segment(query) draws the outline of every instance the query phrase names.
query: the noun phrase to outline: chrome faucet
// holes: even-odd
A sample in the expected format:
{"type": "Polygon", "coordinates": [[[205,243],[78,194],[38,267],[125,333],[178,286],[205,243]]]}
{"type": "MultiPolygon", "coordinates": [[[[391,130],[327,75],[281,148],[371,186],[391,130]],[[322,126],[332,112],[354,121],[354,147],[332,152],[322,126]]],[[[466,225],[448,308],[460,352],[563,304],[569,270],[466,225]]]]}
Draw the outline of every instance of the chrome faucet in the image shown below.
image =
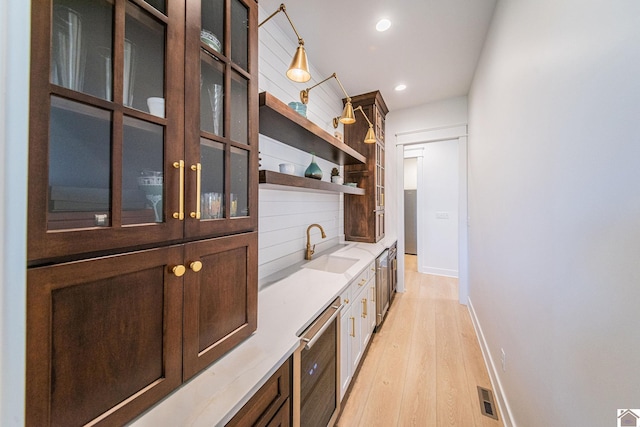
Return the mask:
{"type": "Polygon", "coordinates": [[[314,243],[313,248],[310,243],[310,230],[312,227],[316,227],[320,229],[321,233],[321,236],[323,239],[327,237],[326,236],[325,232],[322,227],[318,224],[314,224],[316,223],[310,225],[307,229],[307,239],[306,248],[305,259],[310,261],[315,250],[315,245],[314,243]]]}

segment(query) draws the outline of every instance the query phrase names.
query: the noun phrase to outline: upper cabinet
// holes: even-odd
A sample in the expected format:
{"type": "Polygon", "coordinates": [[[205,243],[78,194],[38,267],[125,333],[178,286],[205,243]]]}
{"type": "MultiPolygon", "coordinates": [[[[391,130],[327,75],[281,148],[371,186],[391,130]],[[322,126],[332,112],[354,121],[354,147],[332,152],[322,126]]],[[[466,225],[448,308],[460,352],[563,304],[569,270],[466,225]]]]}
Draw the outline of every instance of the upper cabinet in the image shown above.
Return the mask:
{"type": "Polygon", "coordinates": [[[258,117],[258,79],[257,30],[257,4],[252,0],[208,0],[199,2],[191,1],[187,3],[185,105],[186,145],[185,150],[187,182],[185,200],[187,208],[185,225],[187,236],[214,235],[257,229],[258,117]]]}
{"type": "Polygon", "coordinates": [[[28,256],[31,265],[58,259],[105,253],[166,242],[255,230],[257,226],[257,30],[257,6],[254,0],[171,1],[55,0],[33,0],[29,187],[28,256]]]}
{"type": "Polygon", "coordinates": [[[377,91],[352,97],[352,103],[354,107],[362,106],[364,113],[373,124],[376,138],[376,143],[365,143],[364,140],[368,127],[366,120],[357,119],[356,123],[344,127],[345,143],[362,154],[366,157],[366,165],[345,165],[345,181],[356,182],[359,188],[365,188],[365,196],[345,195],[345,240],[374,243],[382,239],[385,234],[385,141],[385,119],[388,109],[379,91],[377,91]]]}

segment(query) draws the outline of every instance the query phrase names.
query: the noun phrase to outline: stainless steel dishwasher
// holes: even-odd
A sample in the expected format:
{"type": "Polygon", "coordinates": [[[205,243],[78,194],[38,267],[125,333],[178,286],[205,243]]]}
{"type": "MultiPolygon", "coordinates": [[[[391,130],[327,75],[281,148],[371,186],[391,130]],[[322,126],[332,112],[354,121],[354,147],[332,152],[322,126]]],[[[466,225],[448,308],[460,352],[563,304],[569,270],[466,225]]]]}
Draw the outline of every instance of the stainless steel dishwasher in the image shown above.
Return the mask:
{"type": "Polygon", "coordinates": [[[388,258],[389,252],[386,248],[378,257],[376,260],[376,317],[376,330],[380,327],[383,321],[389,307],[390,295],[388,266],[388,258]]]}
{"type": "Polygon", "coordinates": [[[337,418],[340,407],[340,370],[339,366],[340,344],[340,326],[339,315],[342,308],[341,301],[338,296],[328,307],[301,335],[301,344],[294,354],[293,379],[294,388],[293,393],[293,426],[320,427],[333,426],[337,418]]]}

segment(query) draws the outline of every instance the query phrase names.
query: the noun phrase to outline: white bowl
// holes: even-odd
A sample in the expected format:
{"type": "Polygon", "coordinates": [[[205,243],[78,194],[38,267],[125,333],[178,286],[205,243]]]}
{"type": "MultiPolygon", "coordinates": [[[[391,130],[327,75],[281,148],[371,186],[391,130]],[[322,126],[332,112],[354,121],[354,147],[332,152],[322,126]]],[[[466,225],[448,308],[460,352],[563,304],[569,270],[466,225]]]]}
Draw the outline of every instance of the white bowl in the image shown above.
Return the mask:
{"type": "Polygon", "coordinates": [[[291,175],[294,174],[295,170],[295,168],[293,164],[289,163],[280,163],[279,166],[280,173],[289,174],[291,175]]]}

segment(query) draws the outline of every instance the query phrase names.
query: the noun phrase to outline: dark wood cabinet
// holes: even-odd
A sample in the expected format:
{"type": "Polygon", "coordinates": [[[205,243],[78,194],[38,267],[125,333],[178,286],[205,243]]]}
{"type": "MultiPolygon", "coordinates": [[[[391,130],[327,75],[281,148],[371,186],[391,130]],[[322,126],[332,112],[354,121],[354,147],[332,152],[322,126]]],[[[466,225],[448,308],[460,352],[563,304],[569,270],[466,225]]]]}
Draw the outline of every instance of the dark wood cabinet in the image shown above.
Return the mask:
{"type": "Polygon", "coordinates": [[[190,1],[33,0],[29,183],[28,258],[30,265],[119,252],[125,248],[133,249],[257,229],[258,156],[257,5],[255,0],[220,0],[190,1]]]}
{"type": "Polygon", "coordinates": [[[225,426],[230,427],[246,427],[250,426],[259,427],[287,427],[290,425],[292,408],[290,394],[291,394],[292,368],[291,359],[287,359],[280,367],[225,426]]]}
{"type": "Polygon", "coordinates": [[[93,423],[109,425],[122,424],[177,387],[182,381],[181,341],[182,329],[182,295],[183,279],[172,272],[173,266],[182,265],[182,247],[173,246],[126,254],[29,269],[27,296],[27,345],[26,426],[67,426],[93,423]]]}
{"type": "Polygon", "coordinates": [[[27,304],[27,424],[36,426],[93,424],[120,425],[132,419],[249,336],[257,328],[258,63],[257,48],[257,4],[255,0],[32,0],[32,56],[30,106],[27,304]]]}
{"type": "Polygon", "coordinates": [[[351,241],[374,243],[382,239],[385,234],[385,120],[388,109],[379,91],[351,97],[354,108],[361,105],[365,113],[374,126],[376,138],[376,143],[363,143],[368,127],[366,120],[358,115],[356,123],[344,127],[345,143],[364,155],[367,163],[363,165],[344,165],[345,182],[356,182],[358,187],[365,189],[365,196],[345,194],[344,198],[345,208],[345,239],[351,241]]]}
{"type": "Polygon", "coordinates": [[[185,266],[192,270],[200,268],[184,285],[184,329],[183,348],[184,380],[188,379],[220,357],[254,332],[257,326],[257,248],[257,232],[195,242],[185,245],[185,266]]]}

